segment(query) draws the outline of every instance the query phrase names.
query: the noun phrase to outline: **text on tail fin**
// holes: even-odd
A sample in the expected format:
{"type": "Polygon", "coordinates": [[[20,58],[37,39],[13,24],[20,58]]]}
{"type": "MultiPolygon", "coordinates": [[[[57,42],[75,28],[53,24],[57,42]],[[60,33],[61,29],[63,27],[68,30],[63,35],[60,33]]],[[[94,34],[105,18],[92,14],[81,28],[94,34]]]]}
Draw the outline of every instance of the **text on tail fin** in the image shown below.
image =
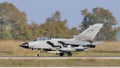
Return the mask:
{"type": "Polygon", "coordinates": [[[101,28],[102,28],[103,24],[95,24],[91,26],[81,33],[79,35],[75,36],[74,35],[74,39],[79,40],[94,40],[94,39],[101,28]]]}

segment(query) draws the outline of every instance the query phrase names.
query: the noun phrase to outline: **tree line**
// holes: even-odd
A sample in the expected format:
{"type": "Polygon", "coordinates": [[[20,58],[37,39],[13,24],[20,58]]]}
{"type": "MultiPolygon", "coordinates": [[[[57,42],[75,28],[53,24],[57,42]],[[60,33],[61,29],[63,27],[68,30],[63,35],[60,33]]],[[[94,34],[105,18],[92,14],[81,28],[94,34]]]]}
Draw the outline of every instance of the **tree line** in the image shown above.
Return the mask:
{"type": "Polygon", "coordinates": [[[96,38],[96,40],[116,40],[116,33],[118,30],[114,28],[112,28],[112,25],[116,25],[117,23],[116,19],[115,18],[112,14],[108,9],[105,9],[98,7],[92,9],[92,12],[90,12],[86,9],[82,10],[81,13],[83,16],[83,20],[80,24],[79,29],[75,27],[74,27],[70,29],[67,25],[67,20],[61,20],[62,17],[60,11],[56,11],[54,14],[47,18],[45,22],[41,24],[39,24],[35,22],[33,22],[30,24],[27,23],[27,18],[26,13],[19,10],[16,6],[11,3],[3,2],[4,3],[0,3],[0,40],[31,40],[35,38],[41,37],[45,37],[62,38],[70,38],[74,35],[76,35],[83,31],[84,30],[90,26],[88,25],[92,25],[96,23],[103,23],[104,25],[104,26],[99,33],[96,38]]]}

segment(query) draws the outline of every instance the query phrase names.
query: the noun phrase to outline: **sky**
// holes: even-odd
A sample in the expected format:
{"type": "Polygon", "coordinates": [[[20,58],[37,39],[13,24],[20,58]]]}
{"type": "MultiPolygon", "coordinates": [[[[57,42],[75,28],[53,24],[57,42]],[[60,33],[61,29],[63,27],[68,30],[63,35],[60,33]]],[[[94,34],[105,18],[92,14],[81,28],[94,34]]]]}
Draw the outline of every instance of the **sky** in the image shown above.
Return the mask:
{"type": "Polygon", "coordinates": [[[83,16],[81,14],[81,10],[86,9],[88,9],[90,12],[93,8],[97,7],[101,7],[105,9],[107,9],[111,12],[112,12],[113,15],[116,19],[118,24],[116,25],[119,26],[120,26],[120,6],[119,8],[120,4],[120,0],[0,0],[0,3],[5,2],[13,3],[19,10],[26,13],[28,21],[28,23],[35,22],[40,24],[45,22],[46,18],[51,17],[51,15],[55,13],[56,10],[57,12],[57,10],[61,12],[62,16],[61,15],[62,19],[66,19],[67,20],[67,24],[69,28],[76,27],[78,27],[82,21],[83,20],[83,16]]]}

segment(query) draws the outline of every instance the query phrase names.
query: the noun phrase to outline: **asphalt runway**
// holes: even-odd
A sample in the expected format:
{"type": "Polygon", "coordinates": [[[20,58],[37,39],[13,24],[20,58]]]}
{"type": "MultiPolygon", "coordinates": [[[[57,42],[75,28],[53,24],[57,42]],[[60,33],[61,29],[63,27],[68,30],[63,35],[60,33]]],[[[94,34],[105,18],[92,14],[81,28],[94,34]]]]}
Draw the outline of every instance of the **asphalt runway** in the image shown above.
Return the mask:
{"type": "Polygon", "coordinates": [[[0,59],[40,59],[49,60],[53,59],[51,60],[56,59],[54,60],[58,59],[62,59],[60,60],[65,59],[119,59],[120,61],[120,57],[38,57],[28,56],[30,57],[26,56],[28,57],[23,56],[15,57],[17,56],[9,57],[5,56],[1,56],[0,59]]]}

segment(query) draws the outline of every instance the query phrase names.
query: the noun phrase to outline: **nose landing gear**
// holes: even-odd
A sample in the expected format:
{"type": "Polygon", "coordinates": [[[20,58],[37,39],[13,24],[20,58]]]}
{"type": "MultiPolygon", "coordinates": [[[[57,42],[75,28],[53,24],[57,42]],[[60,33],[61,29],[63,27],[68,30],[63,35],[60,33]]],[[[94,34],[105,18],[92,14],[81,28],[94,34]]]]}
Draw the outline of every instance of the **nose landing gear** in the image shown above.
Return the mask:
{"type": "Polygon", "coordinates": [[[37,56],[40,57],[40,54],[41,50],[39,48],[37,56]]]}

